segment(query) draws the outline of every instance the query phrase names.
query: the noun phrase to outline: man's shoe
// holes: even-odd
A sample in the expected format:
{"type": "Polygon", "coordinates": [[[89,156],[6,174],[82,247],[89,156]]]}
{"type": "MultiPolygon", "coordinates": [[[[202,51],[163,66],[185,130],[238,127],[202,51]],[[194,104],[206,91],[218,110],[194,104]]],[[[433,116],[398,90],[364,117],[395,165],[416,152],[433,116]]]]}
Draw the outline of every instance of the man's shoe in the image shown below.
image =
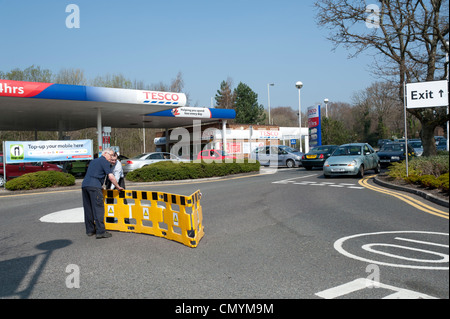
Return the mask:
{"type": "Polygon", "coordinates": [[[87,233],[87,236],[91,237],[91,236],[95,235],[95,232],[91,232],[93,233],[87,233]]]}
{"type": "Polygon", "coordinates": [[[107,238],[113,237],[112,236],[112,234],[108,232],[104,232],[103,234],[98,234],[96,235],[96,239],[107,238]]]}

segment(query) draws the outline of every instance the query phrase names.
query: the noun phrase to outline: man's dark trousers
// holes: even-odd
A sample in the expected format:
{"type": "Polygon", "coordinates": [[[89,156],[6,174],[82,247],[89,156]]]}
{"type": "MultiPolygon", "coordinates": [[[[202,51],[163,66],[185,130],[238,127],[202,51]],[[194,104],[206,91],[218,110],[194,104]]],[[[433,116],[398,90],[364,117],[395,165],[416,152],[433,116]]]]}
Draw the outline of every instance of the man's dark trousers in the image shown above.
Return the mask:
{"type": "Polygon", "coordinates": [[[105,233],[104,216],[104,206],[102,189],[88,186],[82,188],[83,206],[84,207],[86,232],[88,234],[94,234],[100,235],[105,233]]]}

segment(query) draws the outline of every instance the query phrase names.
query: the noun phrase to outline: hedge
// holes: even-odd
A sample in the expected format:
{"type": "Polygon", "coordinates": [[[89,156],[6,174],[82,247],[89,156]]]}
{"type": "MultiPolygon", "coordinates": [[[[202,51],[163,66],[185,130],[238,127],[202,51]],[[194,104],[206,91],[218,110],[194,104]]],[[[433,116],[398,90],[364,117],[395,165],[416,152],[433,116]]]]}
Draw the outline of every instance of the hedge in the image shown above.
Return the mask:
{"type": "Polygon", "coordinates": [[[428,157],[417,157],[410,160],[408,170],[408,176],[406,176],[406,162],[395,163],[389,166],[389,176],[394,179],[402,179],[409,183],[432,189],[440,189],[445,192],[449,193],[449,156],[448,153],[445,155],[440,155],[428,157]]]}
{"type": "Polygon", "coordinates": [[[216,162],[209,163],[203,162],[173,162],[169,161],[165,162],[158,162],[133,171],[126,175],[126,180],[137,182],[148,182],[159,181],[178,180],[203,178],[224,176],[241,173],[259,171],[260,166],[259,162],[249,164],[248,159],[241,163],[233,162],[232,163],[216,162]]]}
{"type": "Polygon", "coordinates": [[[42,188],[61,186],[70,186],[75,185],[75,178],[73,175],[56,171],[40,171],[38,172],[25,174],[19,177],[13,179],[9,181],[5,184],[5,188],[9,190],[26,190],[42,188]]]}

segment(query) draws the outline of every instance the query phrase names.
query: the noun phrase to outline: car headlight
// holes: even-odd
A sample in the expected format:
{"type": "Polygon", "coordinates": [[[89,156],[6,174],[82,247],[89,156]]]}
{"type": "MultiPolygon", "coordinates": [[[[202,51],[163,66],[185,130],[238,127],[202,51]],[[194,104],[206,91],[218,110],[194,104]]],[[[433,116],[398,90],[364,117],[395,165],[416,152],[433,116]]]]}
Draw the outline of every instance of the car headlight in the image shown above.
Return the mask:
{"type": "Polygon", "coordinates": [[[391,159],[394,160],[400,160],[400,157],[398,156],[392,156],[391,159]]]}
{"type": "Polygon", "coordinates": [[[353,167],[357,165],[357,161],[355,160],[352,161],[352,162],[348,164],[348,166],[353,167]]]}
{"type": "Polygon", "coordinates": [[[329,167],[329,164],[327,159],[324,163],[324,167],[329,167]]]}

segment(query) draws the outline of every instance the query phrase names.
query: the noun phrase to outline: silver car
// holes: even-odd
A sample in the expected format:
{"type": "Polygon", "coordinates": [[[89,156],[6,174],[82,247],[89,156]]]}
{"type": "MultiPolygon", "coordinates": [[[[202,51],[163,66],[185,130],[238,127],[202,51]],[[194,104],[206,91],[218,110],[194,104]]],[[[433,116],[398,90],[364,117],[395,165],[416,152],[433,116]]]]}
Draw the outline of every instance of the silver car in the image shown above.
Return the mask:
{"type": "Polygon", "coordinates": [[[126,160],[122,163],[123,167],[123,170],[125,174],[130,172],[136,169],[138,169],[151,164],[162,161],[189,162],[190,160],[183,159],[177,156],[170,153],[164,152],[154,152],[150,153],[145,153],[126,160]]]}
{"type": "Polygon", "coordinates": [[[287,146],[279,145],[273,146],[266,146],[260,147],[252,151],[250,155],[250,159],[255,159],[259,161],[261,165],[266,166],[286,166],[290,168],[295,167],[301,166],[301,159],[304,154],[293,149],[287,146]]]}
{"type": "Polygon", "coordinates": [[[380,171],[380,161],[378,155],[370,145],[366,143],[353,143],[351,144],[346,144],[339,146],[325,162],[323,168],[323,173],[326,178],[337,175],[355,175],[359,177],[363,177],[366,170],[374,170],[377,175],[380,171]]]}

